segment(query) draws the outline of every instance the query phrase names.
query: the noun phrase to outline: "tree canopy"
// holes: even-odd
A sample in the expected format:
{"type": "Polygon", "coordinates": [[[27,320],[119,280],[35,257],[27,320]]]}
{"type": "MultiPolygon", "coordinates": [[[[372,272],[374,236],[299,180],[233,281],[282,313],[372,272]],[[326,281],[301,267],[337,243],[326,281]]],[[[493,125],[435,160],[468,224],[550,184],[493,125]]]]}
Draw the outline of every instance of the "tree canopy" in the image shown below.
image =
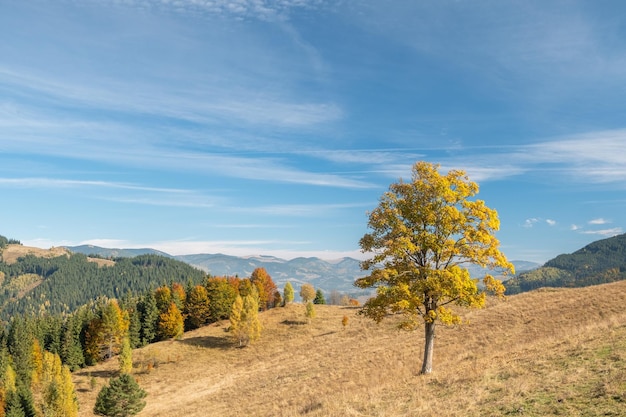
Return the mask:
{"type": "MultiPolygon", "coordinates": [[[[467,266],[473,264],[490,268],[504,268],[513,272],[513,266],[500,251],[495,233],[499,228],[499,220],[496,211],[487,207],[483,200],[471,200],[478,192],[478,185],[470,180],[463,171],[451,170],[445,176],[438,173],[439,165],[419,161],[413,166],[411,182],[400,181],[391,185],[381,198],[379,204],[369,215],[368,227],[372,230],[360,239],[361,250],[372,257],[362,263],[362,269],[371,272],[368,276],[358,279],[355,284],[361,288],[376,287],[376,296],[366,302],[361,313],[379,322],[389,313],[402,313],[401,328],[412,329],[423,323],[425,327],[425,348],[421,373],[432,372],[432,356],[436,323],[453,324],[462,322],[460,316],[449,308],[450,304],[479,308],[485,305],[485,293],[479,290],[477,281],[470,278],[467,266]]],[[[504,293],[503,284],[487,274],[483,280],[486,289],[500,295],[504,293]]]]}

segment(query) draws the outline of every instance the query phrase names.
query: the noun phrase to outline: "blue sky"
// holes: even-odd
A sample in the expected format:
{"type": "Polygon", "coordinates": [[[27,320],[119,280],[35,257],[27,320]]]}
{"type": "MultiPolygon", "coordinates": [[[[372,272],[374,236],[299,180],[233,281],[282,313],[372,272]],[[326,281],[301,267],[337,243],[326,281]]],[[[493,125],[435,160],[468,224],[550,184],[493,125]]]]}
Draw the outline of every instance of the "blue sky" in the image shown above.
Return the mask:
{"type": "Polygon", "coordinates": [[[500,213],[500,246],[509,259],[543,262],[561,253],[569,253],[595,240],[623,233],[626,219],[626,5],[620,1],[596,1],[266,0],[106,0],[0,1],[0,234],[40,247],[89,243],[109,247],[153,247],[171,253],[224,253],[236,255],[317,256],[328,259],[359,255],[358,240],[366,232],[367,216],[391,182],[410,177],[410,166],[419,159],[442,164],[442,169],[464,169],[481,187],[479,197],[500,213]]]}

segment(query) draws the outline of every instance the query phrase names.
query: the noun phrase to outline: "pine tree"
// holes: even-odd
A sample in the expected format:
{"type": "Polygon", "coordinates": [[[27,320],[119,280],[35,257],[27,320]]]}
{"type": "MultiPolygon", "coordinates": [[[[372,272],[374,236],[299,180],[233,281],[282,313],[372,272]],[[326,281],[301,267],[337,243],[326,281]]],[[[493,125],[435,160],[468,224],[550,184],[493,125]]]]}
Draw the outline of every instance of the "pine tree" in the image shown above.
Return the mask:
{"type": "Polygon", "coordinates": [[[85,364],[85,360],[80,340],[80,335],[82,328],[82,324],[77,314],[76,313],[68,316],[62,326],[61,343],[61,348],[60,353],[63,364],[64,363],[73,371],[81,368],[85,364]]]}
{"type": "Polygon", "coordinates": [[[293,302],[295,294],[294,289],[290,282],[286,282],[284,289],[284,304],[286,305],[292,302],[293,302]]]}
{"type": "Polygon", "coordinates": [[[12,320],[8,333],[7,344],[9,352],[13,360],[13,368],[16,372],[19,380],[23,381],[28,387],[30,384],[30,379],[32,375],[33,368],[32,353],[34,338],[34,332],[32,329],[32,323],[27,319],[16,315],[12,320]]]}
{"type": "Polygon", "coordinates": [[[141,328],[141,345],[144,346],[156,340],[157,334],[157,328],[159,316],[159,312],[153,291],[149,291],[141,300],[138,304],[138,311],[140,312],[141,328]]]}
{"type": "Polygon", "coordinates": [[[112,417],[128,417],[133,416],[140,412],[145,406],[145,401],[143,401],[147,394],[137,383],[133,377],[129,374],[123,374],[116,378],[112,379],[108,386],[103,387],[99,393],[96,400],[94,411],[97,415],[112,417]]]}
{"type": "Polygon", "coordinates": [[[321,289],[317,289],[315,298],[313,301],[314,304],[318,304],[325,305],[326,303],[326,301],[323,293],[321,289]]]}
{"type": "Polygon", "coordinates": [[[137,348],[141,346],[141,316],[137,308],[137,303],[133,304],[135,305],[128,309],[129,325],[128,335],[130,343],[130,348],[137,348]]]}

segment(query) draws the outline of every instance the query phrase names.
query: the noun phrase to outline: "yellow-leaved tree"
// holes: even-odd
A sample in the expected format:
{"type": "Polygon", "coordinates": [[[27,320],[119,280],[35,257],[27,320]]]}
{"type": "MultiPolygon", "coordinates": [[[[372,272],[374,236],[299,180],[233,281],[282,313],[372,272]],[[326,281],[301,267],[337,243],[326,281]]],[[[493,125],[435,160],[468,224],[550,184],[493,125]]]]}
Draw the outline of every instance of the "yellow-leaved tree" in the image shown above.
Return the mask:
{"type": "MultiPolygon", "coordinates": [[[[363,270],[370,271],[370,275],[357,280],[355,284],[361,288],[376,287],[376,296],[368,300],[362,308],[361,313],[379,322],[389,313],[403,313],[400,328],[413,329],[423,324],[425,329],[424,353],[421,374],[431,373],[436,322],[448,325],[461,323],[461,317],[449,308],[450,304],[481,309],[485,303],[485,292],[479,289],[477,280],[471,278],[467,268],[471,264],[514,272],[514,267],[499,250],[499,242],[494,235],[500,225],[496,211],[487,207],[482,200],[472,199],[478,192],[478,185],[470,180],[462,170],[451,170],[445,176],[438,173],[439,165],[418,161],[413,167],[411,182],[398,181],[381,198],[379,204],[369,215],[368,225],[371,231],[361,238],[360,245],[363,252],[373,256],[361,264],[363,270]]],[[[488,274],[483,279],[485,290],[502,297],[505,289],[500,281],[488,274]]]]}

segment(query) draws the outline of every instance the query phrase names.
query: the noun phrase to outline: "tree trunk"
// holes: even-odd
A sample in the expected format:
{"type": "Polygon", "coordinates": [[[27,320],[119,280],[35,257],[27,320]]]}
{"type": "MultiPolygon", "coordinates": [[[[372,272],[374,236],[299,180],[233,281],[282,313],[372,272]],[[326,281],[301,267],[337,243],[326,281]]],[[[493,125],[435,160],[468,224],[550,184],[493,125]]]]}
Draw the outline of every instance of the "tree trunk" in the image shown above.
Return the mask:
{"type": "Polygon", "coordinates": [[[432,364],[434,343],[435,333],[435,321],[431,322],[425,322],[425,338],[424,353],[423,362],[420,374],[428,374],[432,372],[432,364]]]}

